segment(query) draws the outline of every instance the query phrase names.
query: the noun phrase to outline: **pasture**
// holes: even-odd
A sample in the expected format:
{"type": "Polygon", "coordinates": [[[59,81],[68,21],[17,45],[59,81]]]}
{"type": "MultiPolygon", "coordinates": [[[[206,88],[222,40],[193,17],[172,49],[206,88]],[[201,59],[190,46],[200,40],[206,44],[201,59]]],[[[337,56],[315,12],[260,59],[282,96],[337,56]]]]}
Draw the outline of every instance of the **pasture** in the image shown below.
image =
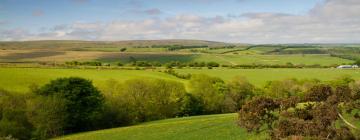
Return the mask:
{"type": "MultiPolygon", "coordinates": [[[[74,76],[81,77],[92,80],[96,86],[100,88],[105,85],[108,80],[113,79],[119,81],[123,81],[136,78],[153,78],[171,80],[179,81],[186,84],[187,80],[180,79],[162,72],[158,72],[162,69],[150,70],[128,70],[106,69],[66,69],[44,68],[0,68],[0,88],[12,91],[21,92],[25,92],[29,90],[29,86],[33,84],[42,85],[54,79],[62,77],[69,77],[74,76]]],[[[204,74],[221,78],[227,81],[236,76],[244,76],[253,84],[259,87],[263,86],[267,81],[276,80],[280,80],[289,78],[308,79],[316,78],[317,79],[327,81],[345,75],[351,76],[355,79],[360,79],[360,70],[325,69],[229,69],[225,68],[209,69],[204,68],[202,69],[193,69],[186,68],[182,69],[176,69],[175,71],[182,74],[204,74]]]]}
{"type": "Polygon", "coordinates": [[[239,128],[236,123],[237,114],[223,114],[219,115],[209,115],[189,117],[171,119],[156,121],[145,123],[138,125],[133,126],[116,128],[112,129],[89,132],[65,136],[54,140],[106,140],[110,139],[125,140],[135,139],[138,140],[187,140],[191,139],[204,140],[223,140],[250,139],[266,139],[266,134],[258,135],[254,135],[246,133],[246,130],[239,128]]]}

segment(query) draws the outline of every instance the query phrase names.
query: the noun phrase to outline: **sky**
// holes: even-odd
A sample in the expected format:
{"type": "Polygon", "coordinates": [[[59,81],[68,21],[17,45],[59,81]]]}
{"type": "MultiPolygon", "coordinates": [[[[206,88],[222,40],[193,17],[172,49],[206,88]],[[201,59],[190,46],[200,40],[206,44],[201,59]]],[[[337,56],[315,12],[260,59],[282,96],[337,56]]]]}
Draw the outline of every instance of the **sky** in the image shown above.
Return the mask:
{"type": "Polygon", "coordinates": [[[253,43],[257,44],[280,43],[360,43],[360,0],[0,0],[0,41],[48,40],[79,40],[102,41],[139,40],[178,39],[189,39],[206,40],[239,43],[253,43]]]}

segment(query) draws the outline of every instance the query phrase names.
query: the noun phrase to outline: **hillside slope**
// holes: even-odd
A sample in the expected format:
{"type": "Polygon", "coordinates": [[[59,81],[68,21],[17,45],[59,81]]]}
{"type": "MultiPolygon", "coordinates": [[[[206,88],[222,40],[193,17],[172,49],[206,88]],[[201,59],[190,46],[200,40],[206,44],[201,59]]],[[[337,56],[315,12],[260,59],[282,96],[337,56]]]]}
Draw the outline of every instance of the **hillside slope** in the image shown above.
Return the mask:
{"type": "Polygon", "coordinates": [[[236,114],[221,114],[219,115],[209,115],[190,117],[179,118],[156,121],[141,124],[133,126],[116,128],[112,129],[102,130],[71,135],[59,138],[56,140],[107,140],[111,139],[116,140],[206,140],[224,140],[247,139],[265,139],[265,135],[259,135],[255,136],[253,135],[247,134],[245,130],[240,128],[236,124],[236,114]]]}

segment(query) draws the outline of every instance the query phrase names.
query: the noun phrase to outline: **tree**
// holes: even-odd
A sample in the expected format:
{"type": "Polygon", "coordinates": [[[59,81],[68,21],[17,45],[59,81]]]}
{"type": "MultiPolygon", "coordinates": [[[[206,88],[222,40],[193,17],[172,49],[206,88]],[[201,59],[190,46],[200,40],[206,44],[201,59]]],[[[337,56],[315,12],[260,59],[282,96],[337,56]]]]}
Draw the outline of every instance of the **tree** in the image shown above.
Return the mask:
{"type": "Polygon", "coordinates": [[[232,106],[231,112],[238,111],[245,102],[247,100],[254,96],[255,88],[251,83],[249,83],[247,79],[243,77],[236,77],[230,81],[227,85],[229,89],[229,94],[228,92],[227,97],[229,97],[233,103],[233,108],[232,106]]]}
{"type": "Polygon", "coordinates": [[[203,106],[201,99],[197,98],[191,94],[186,94],[183,100],[182,101],[179,114],[177,115],[182,116],[188,116],[199,115],[203,114],[204,107],[203,106]]]}
{"type": "Polygon", "coordinates": [[[126,48],[122,48],[121,47],[120,52],[124,52],[128,49],[126,48]]]}
{"type": "Polygon", "coordinates": [[[360,59],[357,59],[354,63],[354,65],[356,65],[360,66],[360,59]]]}
{"type": "Polygon", "coordinates": [[[33,127],[26,117],[26,100],[24,96],[18,95],[15,93],[11,93],[4,90],[0,90],[0,137],[6,137],[10,136],[9,138],[11,137],[22,140],[26,140],[31,138],[31,133],[33,129],[33,127]]]}
{"type": "Polygon", "coordinates": [[[74,77],[68,78],[61,78],[54,80],[47,84],[42,87],[35,92],[38,94],[47,97],[57,97],[65,100],[66,113],[64,113],[64,127],[65,133],[75,132],[87,130],[93,128],[93,123],[97,118],[99,116],[99,112],[103,104],[103,97],[100,93],[98,89],[93,86],[91,81],[82,78],[74,77]]]}
{"type": "Polygon", "coordinates": [[[194,95],[195,97],[200,99],[203,101],[204,109],[204,113],[208,114],[217,113],[222,113],[223,111],[223,103],[226,95],[228,91],[227,87],[224,81],[218,78],[212,77],[205,75],[193,75],[190,80],[190,93],[194,95]]]}
{"type": "Polygon", "coordinates": [[[136,122],[141,122],[145,121],[175,117],[180,111],[181,102],[185,95],[185,88],[183,84],[177,82],[169,81],[154,79],[146,79],[148,80],[140,79],[132,79],[134,80],[129,80],[124,83],[121,93],[122,98],[124,98],[127,103],[128,107],[131,108],[130,114],[136,122]]]}
{"type": "Polygon", "coordinates": [[[27,101],[27,116],[29,120],[34,127],[33,137],[39,139],[47,139],[49,138],[63,135],[64,130],[65,116],[62,114],[66,114],[66,111],[65,100],[56,96],[44,97],[39,96],[41,97],[35,97],[27,101]]]}

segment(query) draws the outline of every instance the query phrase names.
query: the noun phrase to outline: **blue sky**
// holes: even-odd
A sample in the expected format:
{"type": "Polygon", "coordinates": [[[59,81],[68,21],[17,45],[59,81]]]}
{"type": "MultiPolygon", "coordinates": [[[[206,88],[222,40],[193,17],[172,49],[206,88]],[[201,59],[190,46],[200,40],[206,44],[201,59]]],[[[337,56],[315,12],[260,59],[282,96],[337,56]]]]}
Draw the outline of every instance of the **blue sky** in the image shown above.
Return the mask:
{"type": "MultiPolygon", "coordinates": [[[[321,10],[334,3],[342,0],[221,0],[123,0],[0,0],[0,40],[29,40],[42,39],[39,35],[44,33],[48,34],[57,27],[66,26],[68,29],[63,31],[67,36],[60,37],[58,33],[59,39],[112,40],[147,39],[171,39],[176,38],[203,39],[210,39],[220,41],[239,42],[243,41],[256,42],[248,39],[243,40],[239,39],[225,39],[221,37],[209,36],[200,35],[206,32],[199,27],[196,30],[194,26],[174,26],[177,31],[189,30],[200,32],[198,35],[194,34],[189,35],[188,32],[175,33],[177,32],[165,31],[159,27],[149,29],[140,26],[150,20],[156,23],[150,27],[164,24],[168,25],[169,19],[178,20],[184,24],[205,24],[205,20],[210,20],[213,18],[220,17],[225,21],[220,23],[206,22],[206,24],[214,24],[210,27],[216,27],[221,25],[233,23],[235,20],[241,26],[251,24],[246,22],[255,22],[259,18],[258,25],[268,20],[266,16],[246,17],[247,14],[275,16],[288,15],[297,19],[303,17],[312,16],[313,10],[322,16],[323,12],[321,10]],[[69,33],[75,31],[74,27],[81,26],[78,24],[98,24],[90,29],[81,28],[82,31],[91,32],[95,32],[94,27],[99,34],[108,34],[106,31],[99,28],[106,28],[115,23],[125,26],[139,26],[139,28],[145,28],[144,32],[152,32],[157,34],[137,34],[133,36],[126,36],[115,38],[107,38],[103,36],[95,35],[89,38],[74,35],[69,33]],[[193,21],[185,22],[188,17],[196,18],[203,21],[196,23],[193,21]],[[164,33],[168,33],[167,38],[164,33]]],[[[247,30],[240,28],[237,33],[232,32],[228,34],[234,34],[249,33],[247,30]]],[[[346,0],[349,4],[353,4],[354,0],[346,0]]],[[[224,27],[221,34],[215,36],[221,36],[226,28],[224,27]]],[[[290,42],[303,42],[300,40],[296,41],[287,41],[290,42]]],[[[346,42],[350,42],[354,40],[347,40],[346,42]]],[[[257,35],[262,33],[257,31],[257,35]]],[[[58,39],[54,37],[48,39],[58,39]]],[[[327,42],[330,40],[325,40],[322,42],[327,42]]],[[[260,43],[265,41],[258,41],[260,43]]]]}

